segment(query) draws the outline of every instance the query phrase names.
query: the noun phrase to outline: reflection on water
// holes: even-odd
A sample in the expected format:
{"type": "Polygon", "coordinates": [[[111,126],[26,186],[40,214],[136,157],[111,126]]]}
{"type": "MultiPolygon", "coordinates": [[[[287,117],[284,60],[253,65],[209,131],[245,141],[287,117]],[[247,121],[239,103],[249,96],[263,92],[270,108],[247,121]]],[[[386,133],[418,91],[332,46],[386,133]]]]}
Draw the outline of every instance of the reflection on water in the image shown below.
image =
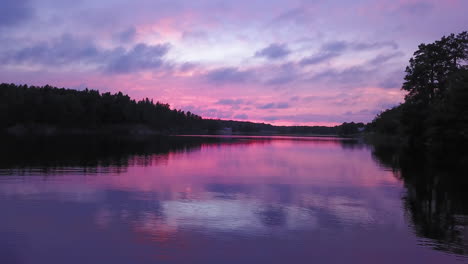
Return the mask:
{"type": "Polygon", "coordinates": [[[139,140],[105,139],[100,138],[8,140],[2,143],[0,167],[0,263],[312,263],[455,263],[467,260],[462,256],[466,251],[465,212],[462,200],[446,192],[440,180],[417,177],[409,178],[411,173],[398,170],[376,151],[355,141],[332,138],[212,137],[163,137],[139,140]]]}
{"type": "Polygon", "coordinates": [[[403,180],[406,191],[403,201],[406,210],[417,235],[424,239],[419,242],[435,249],[453,253],[467,255],[468,253],[468,193],[466,192],[468,185],[467,173],[466,168],[459,168],[434,166],[433,162],[428,162],[421,158],[422,153],[404,153],[389,149],[376,146],[374,149],[373,154],[381,164],[395,170],[395,176],[403,180]]]}

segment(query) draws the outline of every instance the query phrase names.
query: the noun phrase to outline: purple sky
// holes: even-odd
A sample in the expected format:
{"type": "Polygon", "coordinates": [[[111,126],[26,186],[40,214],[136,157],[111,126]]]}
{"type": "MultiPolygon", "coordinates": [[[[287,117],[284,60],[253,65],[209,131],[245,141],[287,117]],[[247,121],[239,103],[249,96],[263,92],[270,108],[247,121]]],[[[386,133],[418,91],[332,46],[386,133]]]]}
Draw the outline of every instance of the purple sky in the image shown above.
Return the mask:
{"type": "Polygon", "coordinates": [[[283,0],[98,0],[1,0],[0,6],[0,82],[37,85],[49,85],[80,89],[88,88],[114,92],[121,91],[137,99],[149,97],[186,111],[191,111],[204,117],[257,121],[278,124],[332,124],[351,121],[371,121],[375,114],[402,101],[404,94],[400,91],[405,65],[419,44],[432,42],[447,34],[468,30],[468,1],[464,0],[322,0],[307,1],[283,0]]]}

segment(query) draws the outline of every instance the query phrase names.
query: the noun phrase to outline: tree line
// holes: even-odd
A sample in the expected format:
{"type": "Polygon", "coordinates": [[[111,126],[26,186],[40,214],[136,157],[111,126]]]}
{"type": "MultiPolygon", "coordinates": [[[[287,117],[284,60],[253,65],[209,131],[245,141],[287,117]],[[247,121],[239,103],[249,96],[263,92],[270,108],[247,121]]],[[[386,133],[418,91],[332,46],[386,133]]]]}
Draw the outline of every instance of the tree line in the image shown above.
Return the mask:
{"type": "Polygon", "coordinates": [[[36,86],[10,84],[2,83],[0,87],[0,130],[16,133],[20,130],[27,133],[41,131],[48,127],[62,131],[84,130],[89,131],[112,129],[126,132],[135,130],[154,131],[158,133],[216,133],[228,127],[234,133],[309,134],[336,135],[349,135],[358,133],[364,127],[364,123],[345,123],[339,126],[330,127],[322,126],[274,126],[270,124],[227,120],[209,119],[204,119],[193,113],[170,108],[168,104],[157,102],[147,98],[137,101],[120,92],[113,94],[86,89],[81,91],[54,87],[48,85],[40,87],[36,86]]]}
{"type": "Polygon", "coordinates": [[[52,87],[48,85],[41,87],[10,84],[0,84],[0,127],[4,129],[20,125],[45,125],[63,128],[71,128],[94,129],[105,126],[118,125],[130,125],[143,124],[153,129],[159,130],[176,129],[186,129],[199,122],[201,117],[190,112],[170,109],[168,104],[153,101],[147,98],[139,101],[134,100],[120,92],[115,94],[107,93],[87,89],[82,91],[52,87]]]}

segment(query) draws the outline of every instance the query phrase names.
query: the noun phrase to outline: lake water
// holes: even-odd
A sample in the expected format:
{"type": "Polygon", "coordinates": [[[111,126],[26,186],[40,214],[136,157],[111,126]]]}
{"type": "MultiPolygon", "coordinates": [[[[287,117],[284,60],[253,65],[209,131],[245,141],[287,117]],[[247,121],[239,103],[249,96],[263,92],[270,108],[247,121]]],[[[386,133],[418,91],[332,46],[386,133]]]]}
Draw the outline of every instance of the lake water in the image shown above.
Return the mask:
{"type": "Polygon", "coordinates": [[[402,172],[385,164],[388,157],[380,158],[371,147],[354,141],[334,138],[242,137],[197,138],[178,137],[128,142],[120,140],[110,142],[69,140],[33,140],[29,142],[5,142],[0,168],[0,263],[11,264],[100,263],[390,263],[467,263],[468,218],[466,214],[466,205],[450,195],[435,195],[445,191],[436,179],[413,180],[402,172]]]}

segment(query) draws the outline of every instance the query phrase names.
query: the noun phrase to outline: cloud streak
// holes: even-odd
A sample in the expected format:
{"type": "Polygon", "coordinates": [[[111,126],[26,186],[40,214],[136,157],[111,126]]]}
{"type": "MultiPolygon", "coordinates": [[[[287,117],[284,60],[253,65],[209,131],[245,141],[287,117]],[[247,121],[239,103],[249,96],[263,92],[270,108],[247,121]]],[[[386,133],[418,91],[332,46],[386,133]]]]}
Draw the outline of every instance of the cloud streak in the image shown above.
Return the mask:
{"type": "Polygon", "coordinates": [[[282,44],[274,43],[256,52],[255,55],[257,57],[263,57],[268,59],[273,60],[284,58],[288,56],[291,52],[288,48],[286,44],[282,44]]]}
{"type": "Polygon", "coordinates": [[[168,52],[171,46],[167,44],[147,45],[143,43],[140,43],[128,50],[125,50],[121,48],[116,49],[110,52],[107,58],[108,62],[105,66],[106,71],[113,73],[128,73],[135,72],[143,70],[153,70],[161,68],[164,64],[163,58],[168,52]]]}
{"type": "Polygon", "coordinates": [[[289,103],[287,102],[277,102],[275,103],[271,103],[263,104],[256,107],[259,109],[286,109],[291,107],[289,103]]]}
{"type": "Polygon", "coordinates": [[[393,42],[374,42],[370,43],[360,42],[354,42],[337,41],[333,42],[330,42],[323,45],[318,53],[304,58],[299,61],[302,66],[318,64],[325,62],[342,55],[347,51],[352,52],[359,52],[385,48],[398,49],[398,45],[393,42]]]}
{"type": "Polygon", "coordinates": [[[243,83],[254,79],[254,74],[253,76],[252,72],[239,70],[238,68],[234,67],[222,67],[224,68],[220,68],[212,70],[206,74],[206,77],[209,81],[220,84],[221,83],[243,83]]]}
{"type": "Polygon", "coordinates": [[[78,67],[85,65],[94,69],[102,69],[107,72],[120,74],[125,73],[137,72],[143,70],[154,70],[162,67],[165,63],[163,58],[168,52],[171,46],[167,43],[163,44],[149,45],[143,43],[139,43],[128,49],[121,47],[110,49],[104,49],[98,46],[91,41],[79,39],[67,34],[49,42],[40,42],[36,44],[22,48],[0,53],[0,57],[5,64],[14,65],[35,65],[49,67],[61,67],[65,66],[72,67],[78,67]]]}

